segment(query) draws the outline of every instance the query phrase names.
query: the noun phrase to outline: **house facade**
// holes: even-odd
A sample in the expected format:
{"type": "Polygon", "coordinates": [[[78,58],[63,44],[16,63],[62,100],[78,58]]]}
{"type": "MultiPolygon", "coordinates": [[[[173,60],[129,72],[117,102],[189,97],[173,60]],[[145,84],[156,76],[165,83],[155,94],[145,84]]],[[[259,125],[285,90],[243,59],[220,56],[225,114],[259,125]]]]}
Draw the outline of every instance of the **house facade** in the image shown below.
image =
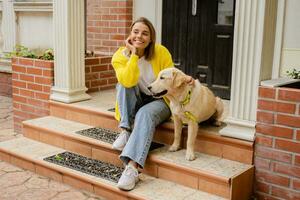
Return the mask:
{"type": "MultiPolygon", "coordinates": [[[[149,18],[153,23],[157,32],[157,42],[164,44],[171,52],[175,65],[181,69],[199,79],[224,98],[230,100],[228,116],[225,120],[227,126],[219,132],[223,136],[254,142],[257,134],[255,162],[257,173],[256,192],[261,198],[269,199],[300,198],[299,185],[299,147],[300,107],[299,91],[291,92],[296,96],[289,99],[277,98],[281,90],[264,87],[260,87],[262,81],[281,78],[286,76],[286,71],[295,68],[300,70],[300,26],[299,21],[300,15],[297,9],[300,5],[298,0],[224,0],[220,1],[198,0],[189,1],[159,0],[126,0],[122,1],[104,0],[63,0],[15,1],[3,0],[1,14],[1,49],[3,63],[9,62],[3,55],[12,51],[16,44],[21,44],[27,47],[44,49],[54,48],[55,57],[54,64],[54,81],[49,98],[54,101],[69,103],[86,100],[91,98],[87,91],[85,71],[84,65],[85,61],[84,51],[88,50],[98,56],[111,56],[116,49],[122,45],[129,32],[129,27],[133,20],[141,16],[149,18]],[[295,107],[294,111],[288,112],[288,116],[293,116],[294,123],[290,124],[280,123],[276,124],[278,115],[274,114],[275,121],[266,121],[270,112],[285,113],[285,109],[281,110],[274,110],[266,108],[265,104],[274,101],[279,103],[290,104],[295,107]],[[273,135],[265,131],[269,123],[273,132],[279,131],[283,136],[273,135]],[[293,149],[281,148],[279,144],[283,137],[283,142],[289,142],[293,149]],[[285,166],[289,167],[293,173],[287,173],[279,170],[285,166]],[[272,156],[261,153],[268,151],[272,152],[272,156]],[[278,155],[288,159],[274,159],[278,155]]],[[[9,80],[9,65],[0,66],[2,80],[9,80]]]]}

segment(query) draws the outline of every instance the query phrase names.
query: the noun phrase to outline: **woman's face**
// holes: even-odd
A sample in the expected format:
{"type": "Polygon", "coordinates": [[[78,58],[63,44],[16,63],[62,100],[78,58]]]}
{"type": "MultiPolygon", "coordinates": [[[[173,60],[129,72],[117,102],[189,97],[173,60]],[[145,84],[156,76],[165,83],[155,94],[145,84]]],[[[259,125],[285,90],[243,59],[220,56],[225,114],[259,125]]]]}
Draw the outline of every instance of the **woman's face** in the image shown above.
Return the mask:
{"type": "Polygon", "coordinates": [[[151,36],[150,31],[148,27],[148,26],[143,23],[139,22],[138,22],[133,25],[130,36],[132,45],[136,48],[139,49],[144,49],[148,46],[151,41],[151,36]]]}

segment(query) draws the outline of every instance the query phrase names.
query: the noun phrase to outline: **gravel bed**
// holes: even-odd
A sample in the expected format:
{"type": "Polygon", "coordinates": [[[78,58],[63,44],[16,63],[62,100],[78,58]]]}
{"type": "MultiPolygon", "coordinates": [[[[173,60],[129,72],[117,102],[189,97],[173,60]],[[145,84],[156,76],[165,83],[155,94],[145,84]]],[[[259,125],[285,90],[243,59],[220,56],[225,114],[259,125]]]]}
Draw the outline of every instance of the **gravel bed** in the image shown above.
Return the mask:
{"type": "Polygon", "coordinates": [[[110,181],[115,182],[117,183],[124,169],[108,163],[93,159],[69,152],[65,152],[45,158],[44,159],[44,160],[58,165],[66,167],[91,175],[103,178],[110,181]]]}

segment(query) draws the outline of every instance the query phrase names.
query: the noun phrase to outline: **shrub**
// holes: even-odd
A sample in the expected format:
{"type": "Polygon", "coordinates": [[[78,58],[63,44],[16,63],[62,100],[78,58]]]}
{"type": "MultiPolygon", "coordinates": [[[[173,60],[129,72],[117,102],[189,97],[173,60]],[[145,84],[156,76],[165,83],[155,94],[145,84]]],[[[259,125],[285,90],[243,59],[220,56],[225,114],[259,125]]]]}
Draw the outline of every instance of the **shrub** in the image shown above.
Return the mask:
{"type": "Polygon", "coordinates": [[[32,58],[36,59],[49,60],[54,60],[54,58],[53,49],[48,49],[44,51],[42,51],[42,55],[38,55],[32,50],[31,50],[24,46],[20,45],[16,45],[13,51],[5,55],[6,58],[19,57],[32,58]]]}
{"type": "Polygon", "coordinates": [[[286,72],[289,78],[290,77],[294,79],[300,79],[300,70],[296,70],[295,68],[291,71],[286,71],[286,72]]]}

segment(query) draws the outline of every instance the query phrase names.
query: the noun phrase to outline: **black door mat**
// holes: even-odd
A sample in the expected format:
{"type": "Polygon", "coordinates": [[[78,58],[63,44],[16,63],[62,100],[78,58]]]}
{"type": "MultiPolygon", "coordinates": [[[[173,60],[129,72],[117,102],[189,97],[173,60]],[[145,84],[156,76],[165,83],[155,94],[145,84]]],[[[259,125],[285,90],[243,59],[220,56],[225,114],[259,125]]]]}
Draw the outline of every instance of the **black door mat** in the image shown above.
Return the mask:
{"type": "Polygon", "coordinates": [[[82,130],[75,132],[75,133],[88,137],[99,140],[112,144],[117,138],[119,134],[119,133],[108,129],[97,127],[93,128],[91,128],[82,130]]]}
{"type": "MultiPolygon", "coordinates": [[[[112,144],[117,138],[119,134],[118,132],[112,131],[113,130],[97,127],[93,128],[91,128],[82,130],[75,132],[75,133],[88,137],[98,140],[99,140],[112,144]]],[[[152,142],[149,151],[165,146],[163,145],[165,144],[155,143],[157,142],[152,142]]]]}
{"type": "Polygon", "coordinates": [[[104,162],[97,160],[89,158],[76,154],[69,152],[65,152],[45,158],[43,159],[46,161],[65,167],[85,173],[91,175],[103,178],[104,179],[117,183],[124,169],[125,168],[118,167],[109,163],[104,162]]]}

